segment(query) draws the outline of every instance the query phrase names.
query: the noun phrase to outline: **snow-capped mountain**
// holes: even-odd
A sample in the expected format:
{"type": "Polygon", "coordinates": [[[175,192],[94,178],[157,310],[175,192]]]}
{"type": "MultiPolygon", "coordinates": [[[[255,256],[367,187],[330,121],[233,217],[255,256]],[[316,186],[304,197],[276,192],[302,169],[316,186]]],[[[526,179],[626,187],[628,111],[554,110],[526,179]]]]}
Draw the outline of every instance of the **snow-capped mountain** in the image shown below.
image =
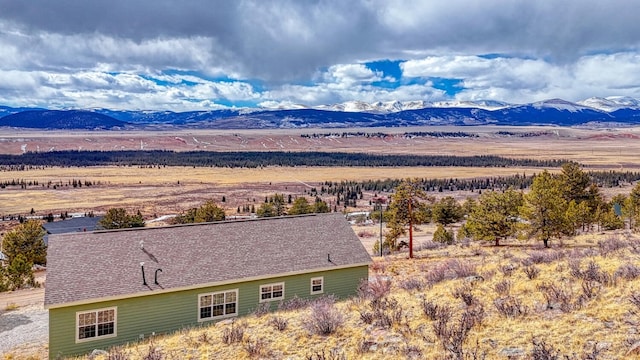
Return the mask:
{"type": "Polygon", "coordinates": [[[577,102],[578,104],[586,106],[603,111],[608,112],[613,112],[622,109],[626,108],[635,109],[640,109],[640,101],[636,99],[629,97],[616,96],[608,97],[607,98],[593,97],[577,102]]]}
{"type": "Polygon", "coordinates": [[[640,125],[640,100],[621,96],[604,98],[591,98],[575,103],[559,99],[553,99],[527,104],[514,105],[491,100],[477,101],[444,101],[431,103],[426,101],[395,101],[370,103],[359,101],[354,101],[331,105],[310,107],[298,104],[275,104],[271,107],[180,112],[162,111],[127,111],[103,109],[77,110],[18,109],[0,106],[0,126],[27,128],[73,129],[147,129],[204,128],[233,129],[252,128],[256,129],[305,128],[393,127],[445,125],[516,125],[593,126],[619,126],[640,125]]]}

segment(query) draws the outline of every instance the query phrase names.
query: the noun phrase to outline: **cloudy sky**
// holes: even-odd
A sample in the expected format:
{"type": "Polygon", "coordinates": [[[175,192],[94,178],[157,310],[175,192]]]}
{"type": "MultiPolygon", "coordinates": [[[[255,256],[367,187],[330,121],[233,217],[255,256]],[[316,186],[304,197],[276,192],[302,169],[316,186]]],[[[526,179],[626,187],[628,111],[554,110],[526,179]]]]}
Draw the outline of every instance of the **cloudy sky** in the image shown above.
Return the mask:
{"type": "Polygon", "coordinates": [[[0,105],[58,108],[94,108],[171,110],[176,111],[230,107],[272,107],[293,104],[318,105],[356,100],[369,102],[400,100],[498,100],[513,103],[525,103],[554,98],[576,101],[591,97],[624,96],[640,98],[640,2],[633,0],[421,0],[273,0],[206,0],[90,0],[0,0],[0,105]]]}

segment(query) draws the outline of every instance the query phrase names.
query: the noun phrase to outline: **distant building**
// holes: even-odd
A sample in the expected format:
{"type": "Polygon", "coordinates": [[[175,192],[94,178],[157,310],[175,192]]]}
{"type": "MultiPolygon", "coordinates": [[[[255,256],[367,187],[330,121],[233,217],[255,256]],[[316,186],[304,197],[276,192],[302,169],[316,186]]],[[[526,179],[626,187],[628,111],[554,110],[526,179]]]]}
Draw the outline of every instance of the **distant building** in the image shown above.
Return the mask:
{"type": "Polygon", "coordinates": [[[47,279],[44,304],[49,311],[49,358],[65,357],[138,340],[150,336],[249,314],[261,304],[274,302],[270,308],[275,309],[278,302],[294,298],[312,298],[330,294],[342,299],[355,295],[361,281],[367,279],[371,258],[342,214],[330,213],[148,228],[61,234],[51,236],[48,250],[47,279]]]}
{"type": "Polygon", "coordinates": [[[74,217],[59,221],[47,222],[43,224],[46,234],[44,237],[45,244],[48,245],[48,237],[52,234],[60,234],[76,232],[90,232],[101,229],[98,222],[104,217],[100,216],[95,217],[74,217]]]}

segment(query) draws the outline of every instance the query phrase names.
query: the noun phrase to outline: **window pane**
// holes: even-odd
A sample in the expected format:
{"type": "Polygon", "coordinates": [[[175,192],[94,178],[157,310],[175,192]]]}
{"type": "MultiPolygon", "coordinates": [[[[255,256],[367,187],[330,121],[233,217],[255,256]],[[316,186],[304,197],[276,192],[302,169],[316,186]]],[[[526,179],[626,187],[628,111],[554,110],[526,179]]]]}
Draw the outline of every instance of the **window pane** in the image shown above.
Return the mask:
{"type": "Polygon", "coordinates": [[[219,316],[224,315],[223,310],[224,312],[224,305],[214,305],[212,311],[213,316],[219,316]]]}
{"type": "Polygon", "coordinates": [[[271,293],[262,293],[261,296],[262,301],[263,300],[272,298],[271,297],[271,293]]]}
{"type": "Polygon", "coordinates": [[[99,324],[98,327],[98,336],[108,335],[110,334],[114,334],[114,323],[112,322],[104,324],[99,324]]]}
{"type": "Polygon", "coordinates": [[[322,290],[322,286],[320,285],[315,285],[312,287],[312,291],[314,292],[318,292],[322,290]]]}
{"type": "Polygon", "coordinates": [[[236,300],[236,293],[234,292],[228,292],[225,294],[226,298],[226,302],[235,302],[236,300]]]}
{"type": "Polygon", "coordinates": [[[79,325],[82,326],[95,324],[96,320],[96,315],[95,311],[90,313],[85,313],[79,314],[79,325]]]}
{"type": "Polygon", "coordinates": [[[278,291],[282,291],[283,287],[282,285],[275,285],[273,286],[273,290],[274,292],[278,291]]]}
{"type": "Polygon", "coordinates": [[[205,296],[201,296],[200,301],[200,306],[202,307],[206,306],[210,306],[212,303],[212,299],[211,295],[207,295],[205,296]]]}
{"type": "Polygon", "coordinates": [[[114,310],[108,310],[104,311],[99,311],[98,314],[98,323],[103,323],[110,322],[114,321],[114,310]]]}
{"type": "Polygon", "coordinates": [[[213,294],[213,304],[217,304],[216,305],[220,304],[224,304],[224,293],[213,294]]]}
{"type": "Polygon", "coordinates": [[[236,304],[234,303],[228,303],[230,304],[226,304],[225,311],[226,314],[235,314],[236,312],[236,304]]]}
{"type": "Polygon", "coordinates": [[[95,331],[95,326],[91,325],[93,326],[81,326],[79,329],[79,339],[91,338],[96,336],[95,331]]]}
{"type": "Polygon", "coordinates": [[[271,286],[264,286],[262,287],[261,288],[261,292],[264,293],[270,293],[271,291],[271,286]]]}
{"type": "Polygon", "coordinates": [[[212,315],[211,307],[204,307],[200,309],[200,317],[201,319],[210,318],[212,315]]]}

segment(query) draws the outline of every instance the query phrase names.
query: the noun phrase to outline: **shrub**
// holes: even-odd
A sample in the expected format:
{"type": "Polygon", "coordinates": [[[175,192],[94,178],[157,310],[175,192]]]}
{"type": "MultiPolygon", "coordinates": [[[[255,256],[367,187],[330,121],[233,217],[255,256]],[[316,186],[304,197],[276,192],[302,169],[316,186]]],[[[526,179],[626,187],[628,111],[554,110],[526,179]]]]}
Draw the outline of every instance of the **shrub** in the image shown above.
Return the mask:
{"type": "Polygon", "coordinates": [[[403,318],[403,310],[401,306],[399,306],[398,301],[393,299],[380,298],[382,299],[371,300],[370,305],[373,312],[369,315],[365,315],[361,312],[361,319],[366,322],[367,318],[365,317],[370,317],[370,322],[379,327],[385,328],[389,328],[394,324],[400,324],[403,318]]]}
{"type": "Polygon", "coordinates": [[[342,325],[344,321],[342,314],[334,307],[334,300],[327,297],[323,297],[312,302],[310,306],[310,314],[303,321],[303,327],[311,333],[322,335],[329,335],[336,331],[338,327],[342,325]]]}
{"type": "Polygon", "coordinates": [[[457,299],[461,299],[467,306],[470,306],[475,303],[476,300],[472,293],[472,291],[471,287],[467,284],[464,285],[456,288],[452,291],[452,296],[457,299]]]}
{"type": "Polygon", "coordinates": [[[617,237],[610,237],[606,239],[598,242],[599,251],[602,256],[606,256],[616,251],[624,248],[628,245],[617,237]]]}
{"type": "Polygon", "coordinates": [[[231,326],[224,329],[222,335],[222,342],[227,345],[235,343],[238,343],[242,341],[244,336],[244,331],[247,325],[243,323],[237,325],[234,319],[231,323],[231,326]]]}
{"type": "Polygon", "coordinates": [[[572,294],[568,291],[554,283],[545,283],[538,286],[538,290],[541,291],[547,303],[546,306],[547,309],[553,309],[558,307],[564,312],[569,312],[580,305],[579,301],[575,303],[572,300],[572,294]]]}
{"type": "Polygon", "coordinates": [[[449,318],[454,314],[451,308],[445,305],[443,306],[438,305],[427,299],[423,299],[422,306],[423,312],[427,318],[433,321],[440,318],[449,318]]]}
{"type": "Polygon", "coordinates": [[[259,338],[257,339],[250,339],[244,342],[243,343],[243,347],[250,357],[255,357],[263,355],[263,354],[265,350],[265,343],[263,339],[259,338]]]}
{"type": "Polygon", "coordinates": [[[390,292],[391,288],[391,279],[387,277],[377,275],[371,279],[361,281],[357,291],[360,298],[365,299],[370,299],[372,300],[379,299],[385,296],[390,292]]]}
{"type": "Polygon", "coordinates": [[[529,265],[524,267],[523,266],[523,271],[530,280],[532,280],[538,277],[540,271],[538,267],[534,265],[529,265]]]}
{"type": "Polygon", "coordinates": [[[631,294],[629,298],[629,301],[638,308],[639,311],[640,309],[640,292],[635,292],[631,294]]]}
{"type": "Polygon", "coordinates": [[[283,331],[287,328],[288,324],[288,320],[285,318],[275,315],[277,316],[272,316],[269,321],[269,324],[279,331],[283,331]]]}
{"type": "Polygon", "coordinates": [[[438,225],[433,235],[433,241],[436,242],[451,245],[449,244],[453,244],[454,240],[454,235],[453,230],[449,230],[445,229],[443,225],[439,224],[438,225]]]}
{"type": "Polygon", "coordinates": [[[293,297],[287,300],[281,300],[278,305],[278,310],[283,311],[292,311],[308,307],[311,300],[307,299],[300,298],[295,294],[293,297]]]}
{"type": "Polygon", "coordinates": [[[509,294],[512,286],[511,282],[507,280],[502,280],[494,285],[494,289],[498,295],[504,296],[509,294]]]}
{"type": "Polygon", "coordinates": [[[399,283],[400,288],[405,289],[403,290],[411,291],[416,290],[421,291],[424,289],[425,285],[423,281],[417,278],[412,277],[407,279],[403,280],[399,283]]]}
{"type": "Polygon", "coordinates": [[[265,303],[261,303],[256,307],[252,313],[257,317],[261,317],[266,314],[269,313],[271,303],[269,302],[263,302],[265,303]]]}
{"type": "Polygon", "coordinates": [[[484,310],[481,306],[467,308],[455,321],[452,317],[439,317],[433,324],[433,329],[436,336],[441,342],[444,349],[456,359],[465,359],[465,352],[463,346],[468,334],[473,327],[481,323],[485,315],[484,310]]]}
{"type": "Polygon", "coordinates": [[[507,296],[494,300],[494,305],[500,314],[506,317],[510,318],[514,318],[524,316],[528,313],[528,309],[518,298],[511,296],[507,296]]]}
{"type": "Polygon", "coordinates": [[[614,273],[614,279],[621,278],[628,280],[633,280],[640,277],[640,267],[634,264],[630,263],[625,263],[619,267],[614,273]]]}
{"type": "Polygon", "coordinates": [[[529,252],[529,257],[524,261],[528,264],[547,264],[560,259],[562,257],[562,253],[554,250],[537,250],[529,252]]]}

